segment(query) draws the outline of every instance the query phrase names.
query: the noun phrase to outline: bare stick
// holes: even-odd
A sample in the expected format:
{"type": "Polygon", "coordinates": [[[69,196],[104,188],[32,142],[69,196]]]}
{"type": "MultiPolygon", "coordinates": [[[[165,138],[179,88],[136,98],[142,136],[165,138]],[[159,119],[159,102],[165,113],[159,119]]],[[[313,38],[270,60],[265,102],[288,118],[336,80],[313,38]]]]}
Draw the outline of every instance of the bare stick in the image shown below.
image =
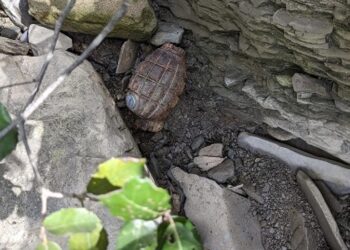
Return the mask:
{"type": "Polygon", "coordinates": [[[31,80],[33,81],[29,81],[16,83],[11,84],[2,86],[1,85],[0,90],[8,88],[10,88],[18,86],[26,85],[30,84],[34,84],[35,82],[35,80],[31,80]]]}

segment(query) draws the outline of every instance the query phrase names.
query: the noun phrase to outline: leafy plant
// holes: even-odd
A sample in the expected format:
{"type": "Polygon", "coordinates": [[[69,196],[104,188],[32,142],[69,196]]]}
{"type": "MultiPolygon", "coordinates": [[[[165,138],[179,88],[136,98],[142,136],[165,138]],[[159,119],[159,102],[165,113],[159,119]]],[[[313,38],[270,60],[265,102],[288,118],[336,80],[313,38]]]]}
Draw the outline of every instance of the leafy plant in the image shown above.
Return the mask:
{"type": "MultiPolygon", "coordinates": [[[[116,250],[201,250],[202,246],[195,227],[188,219],[170,214],[170,196],[166,190],[158,187],[143,175],[145,160],[132,158],[114,158],[99,165],[97,172],[93,175],[87,187],[87,193],[91,194],[110,211],[112,215],[121,219],[125,222],[120,231],[116,244],[116,250]]],[[[45,230],[55,235],[69,237],[68,245],[70,250],[102,250],[107,249],[108,243],[106,230],[104,229],[100,220],[94,213],[84,208],[66,208],[53,213],[44,219],[43,224],[45,230]]],[[[55,250],[61,249],[57,243],[47,240],[39,245],[37,249],[55,250]]]]}
{"type": "MultiPolygon", "coordinates": [[[[18,134],[16,129],[13,129],[3,137],[0,141],[0,161],[6,157],[7,155],[11,153],[14,148],[15,150],[16,145],[18,141],[18,134]]],[[[8,126],[11,122],[11,118],[8,112],[5,107],[5,106],[0,103],[0,131],[8,126]]]]}

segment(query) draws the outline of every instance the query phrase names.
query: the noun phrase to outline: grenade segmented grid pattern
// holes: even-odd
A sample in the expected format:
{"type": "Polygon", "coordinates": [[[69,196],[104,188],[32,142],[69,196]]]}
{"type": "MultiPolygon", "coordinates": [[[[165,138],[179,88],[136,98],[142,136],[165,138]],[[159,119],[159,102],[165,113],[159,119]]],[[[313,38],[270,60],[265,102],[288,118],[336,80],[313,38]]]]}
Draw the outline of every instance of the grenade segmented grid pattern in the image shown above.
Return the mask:
{"type": "Polygon", "coordinates": [[[129,86],[130,92],[137,96],[136,101],[136,108],[132,111],[139,116],[147,119],[156,120],[164,120],[170,111],[177,103],[179,99],[178,97],[183,91],[185,84],[185,76],[186,72],[184,51],[170,44],[167,44],[156,50],[146,58],[144,62],[140,63],[135,73],[130,82],[129,86]]]}

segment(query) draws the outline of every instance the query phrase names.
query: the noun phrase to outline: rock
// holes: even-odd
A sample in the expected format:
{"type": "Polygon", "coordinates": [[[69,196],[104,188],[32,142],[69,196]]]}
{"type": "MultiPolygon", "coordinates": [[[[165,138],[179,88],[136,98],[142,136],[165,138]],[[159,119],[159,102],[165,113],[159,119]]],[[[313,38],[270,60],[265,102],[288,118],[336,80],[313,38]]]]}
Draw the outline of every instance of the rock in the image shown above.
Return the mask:
{"type": "Polygon", "coordinates": [[[15,25],[16,25],[21,28],[24,29],[34,22],[33,18],[29,15],[28,10],[28,0],[0,0],[0,4],[2,8],[15,25]]]}
{"type": "Polygon", "coordinates": [[[225,159],[220,157],[213,157],[203,156],[199,156],[194,158],[194,163],[203,171],[207,171],[217,166],[222,163],[225,159]]]}
{"type": "Polygon", "coordinates": [[[239,70],[229,70],[231,71],[227,74],[225,74],[224,81],[225,86],[228,88],[235,86],[242,83],[249,78],[249,76],[241,71],[239,70]]]}
{"type": "Polygon", "coordinates": [[[329,190],[328,186],[321,181],[316,181],[315,183],[319,189],[323,196],[326,202],[334,216],[335,216],[343,211],[344,205],[340,203],[340,202],[336,196],[329,190]]]}
{"type": "Polygon", "coordinates": [[[3,37],[0,37],[0,53],[2,53],[12,55],[26,55],[29,53],[30,47],[28,44],[22,43],[18,41],[3,37]]]}
{"type": "Polygon", "coordinates": [[[191,145],[191,147],[192,151],[196,151],[197,150],[204,144],[205,140],[203,136],[199,136],[195,138],[194,139],[191,145]]]}
{"type": "Polygon", "coordinates": [[[268,127],[267,130],[268,134],[278,140],[282,141],[286,141],[297,138],[295,136],[279,128],[274,128],[268,127]]]}
{"type": "Polygon", "coordinates": [[[322,81],[303,74],[301,74],[297,73],[293,75],[292,80],[293,88],[295,92],[300,95],[308,95],[310,96],[314,94],[327,98],[330,98],[330,94],[327,90],[326,84],[322,81]]]}
{"type": "Polygon", "coordinates": [[[314,179],[326,181],[330,188],[337,194],[345,194],[350,193],[350,169],[346,165],[330,160],[314,156],[296,149],[290,146],[276,142],[257,136],[246,133],[241,133],[238,137],[238,145],[252,152],[263,154],[273,157],[285,163],[294,170],[301,169],[308,173],[314,179]]]}
{"type": "Polygon", "coordinates": [[[297,176],[297,181],[309,202],[314,211],[322,229],[325,235],[327,241],[331,248],[337,250],[346,250],[347,248],[340,234],[339,229],[335,220],[332,215],[330,210],[317,187],[311,179],[302,171],[298,171],[297,176]]]}
{"type": "MultiPolygon", "coordinates": [[[[122,0],[109,0],[105,1],[93,0],[77,0],[74,7],[64,23],[62,30],[67,31],[84,33],[92,35],[97,35],[107,23],[115,12],[121,5],[122,0]]],[[[154,12],[147,0],[139,0],[137,1],[131,1],[127,13],[115,27],[109,36],[135,40],[136,41],[142,41],[150,38],[157,25],[157,20],[154,12]]],[[[29,6],[29,12],[36,20],[45,25],[53,27],[61,10],[64,8],[66,1],[62,0],[28,0],[29,6]]]]}
{"type": "Polygon", "coordinates": [[[223,157],[223,144],[219,143],[215,143],[201,149],[200,148],[199,155],[199,156],[203,156],[218,157],[223,157]]]}
{"type": "Polygon", "coordinates": [[[231,179],[235,176],[235,167],[233,161],[229,159],[227,159],[217,166],[208,171],[208,177],[214,180],[219,183],[224,183],[231,179]]]}
{"type": "Polygon", "coordinates": [[[256,192],[254,187],[249,185],[244,185],[242,188],[242,189],[250,198],[254,200],[260,204],[264,204],[264,200],[263,197],[262,197],[256,192]]]}
{"type": "MultiPolygon", "coordinates": [[[[115,103],[105,88],[103,82],[90,63],[86,61],[73,71],[71,76],[67,78],[64,84],[58,88],[30,118],[27,123],[28,141],[31,147],[33,160],[37,165],[46,185],[53,191],[69,193],[80,193],[84,191],[91,174],[95,172],[98,164],[112,157],[129,155],[140,157],[139,151],[119,112],[115,107],[115,103]]],[[[40,211],[41,207],[40,196],[38,188],[33,180],[33,173],[25,153],[23,142],[19,141],[16,150],[1,163],[0,188],[2,208],[0,212],[0,242],[1,248],[10,249],[34,249],[39,240],[39,230],[41,223],[40,211]]],[[[8,56],[1,54],[0,85],[15,83],[32,80],[37,76],[47,56],[32,57],[28,56],[8,56]]],[[[4,104],[12,114],[16,114],[22,109],[25,102],[33,90],[33,85],[23,85],[0,91],[0,102],[4,104]]],[[[57,78],[62,69],[76,60],[77,56],[65,51],[57,50],[49,67],[41,89],[44,89],[57,78]]],[[[97,204],[86,204],[100,216],[109,234],[109,242],[115,242],[116,236],[121,223],[113,217],[104,209],[97,204]]],[[[64,207],[81,206],[77,200],[66,198],[64,199],[49,199],[48,204],[49,213],[64,207]]]]}
{"type": "MultiPolygon", "coordinates": [[[[28,35],[28,42],[36,47],[32,50],[35,56],[47,54],[50,50],[50,45],[51,45],[54,34],[54,30],[49,29],[35,24],[33,24],[29,26],[28,35]]],[[[67,50],[73,47],[72,39],[62,33],[60,33],[57,41],[55,49],[58,50],[67,50]]]]}
{"type": "Polygon", "coordinates": [[[286,87],[291,87],[293,86],[292,81],[292,77],[289,75],[277,75],[276,78],[277,81],[281,86],[286,87]]]}
{"type": "Polygon", "coordinates": [[[134,42],[130,40],[128,40],[123,43],[123,44],[120,51],[117,68],[116,71],[117,74],[124,73],[131,69],[134,65],[137,56],[138,48],[138,43],[134,42]]]}
{"type": "Polygon", "coordinates": [[[291,244],[292,250],[312,250],[317,249],[317,245],[315,241],[314,242],[314,237],[311,230],[307,228],[304,217],[303,217],[301,213],[295,210],[291,214],[291,220],[290,218],[291,224],[291,244]]]}
{"type": "Polygon", "coordinates": [[[196,175],[186,173],[179,168],[174,168],[171,173],[179,183],[186,197],[185,208],[186,215],[195,225],[203,241],[205,249],[215,250],[230,249],[263,249],[260,229],[256,218],[249,213],[250,205],[248,200],[226,189],[221,187],[213,181],[196,175]]]}
{"type": "Polygon", "coordinates": [[[7,16],[4,12],[0,10],[0,36],[12,39],[15,39],[20,36],[21,32],[21,30],[18,26],[14,25],[12,21],[7,16]]]}
{"type": "Polygon", "coordinates": [[[181,42],[184,31],[185,30],[176,24],[169,23],[163,22],[159,22],[158,29],[157,31],[152,38],[151,37],[150,43],[155,46],[160,46],[166,43],[171,43],[178,44],[181,42]]]}

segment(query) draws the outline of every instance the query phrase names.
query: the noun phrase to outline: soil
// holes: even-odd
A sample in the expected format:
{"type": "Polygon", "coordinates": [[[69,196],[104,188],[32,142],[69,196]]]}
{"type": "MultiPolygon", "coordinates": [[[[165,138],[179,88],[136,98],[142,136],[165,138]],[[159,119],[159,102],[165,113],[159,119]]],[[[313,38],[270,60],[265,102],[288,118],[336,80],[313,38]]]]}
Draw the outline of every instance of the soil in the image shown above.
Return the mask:
{"type": "MultiPolygon", "coordinates": [[[[188,79],[186,88],[178,104],[169,116],[163,130],[158,133],[151,133],[133,129],[133,123],[135,116],[126,108],[124,100],[125,92],[130,73],[119,75],[115,74],[119,52],[123,41],[115,39],[106,39],[89,59],[102,77],[106,85],[119,107],[126,122],[138,144],[142,153],[148,160],[149,168],[159,185],[168,188],[173,195],[175,211],[181,214],[184,198],[180,189],[168,174],[170,168],[177,166],[188,172],[206,176],[206,172],[201,172],[193,163],[193,159],[198,153],[198,148],[192,151],[191,144],[205,141],[199,148],[215,143],[224,143],[224,156],[231,159],[235,162],[235,177],[223,186],[235,186],[243,184],[251,189],[255,195],[248,197],[252,204],[252,214],[258,217],[262,230],[262,238],[265,249],[292,249],[291,242],[292,235],[291,224],[294,219],[292,215],[295,211],[300,212],[305,219],[305,225],[311,232],[313,239],[318,244],[317,249],[329,249],[313,211],[298,186],[294,174],[288,167],[273,159],[248,152],[237,145],[237,137],[240,132],[245,131],[256,134],[264,135],[266,130],[263,126],[243,120],[239,117],[235,116],[229,101],[215,94],[201,84],[206,78],[205,59],[194,53],[188,53],[188,79]]],[[[89,36],[70,34],[74,41],[73,53],[81,53],[91,39],[89,36]]],[[[350,210],[338,217],[344,221],[340,228],[350,247],[350,231],[348,227],[350,210]]],[[[140,47],[139,60],[152,50],[152,46],[145,44],[140,47]]],[[[188,51],[192,50],[190,38],[186,36],[181,46],[188,51]]]]}

